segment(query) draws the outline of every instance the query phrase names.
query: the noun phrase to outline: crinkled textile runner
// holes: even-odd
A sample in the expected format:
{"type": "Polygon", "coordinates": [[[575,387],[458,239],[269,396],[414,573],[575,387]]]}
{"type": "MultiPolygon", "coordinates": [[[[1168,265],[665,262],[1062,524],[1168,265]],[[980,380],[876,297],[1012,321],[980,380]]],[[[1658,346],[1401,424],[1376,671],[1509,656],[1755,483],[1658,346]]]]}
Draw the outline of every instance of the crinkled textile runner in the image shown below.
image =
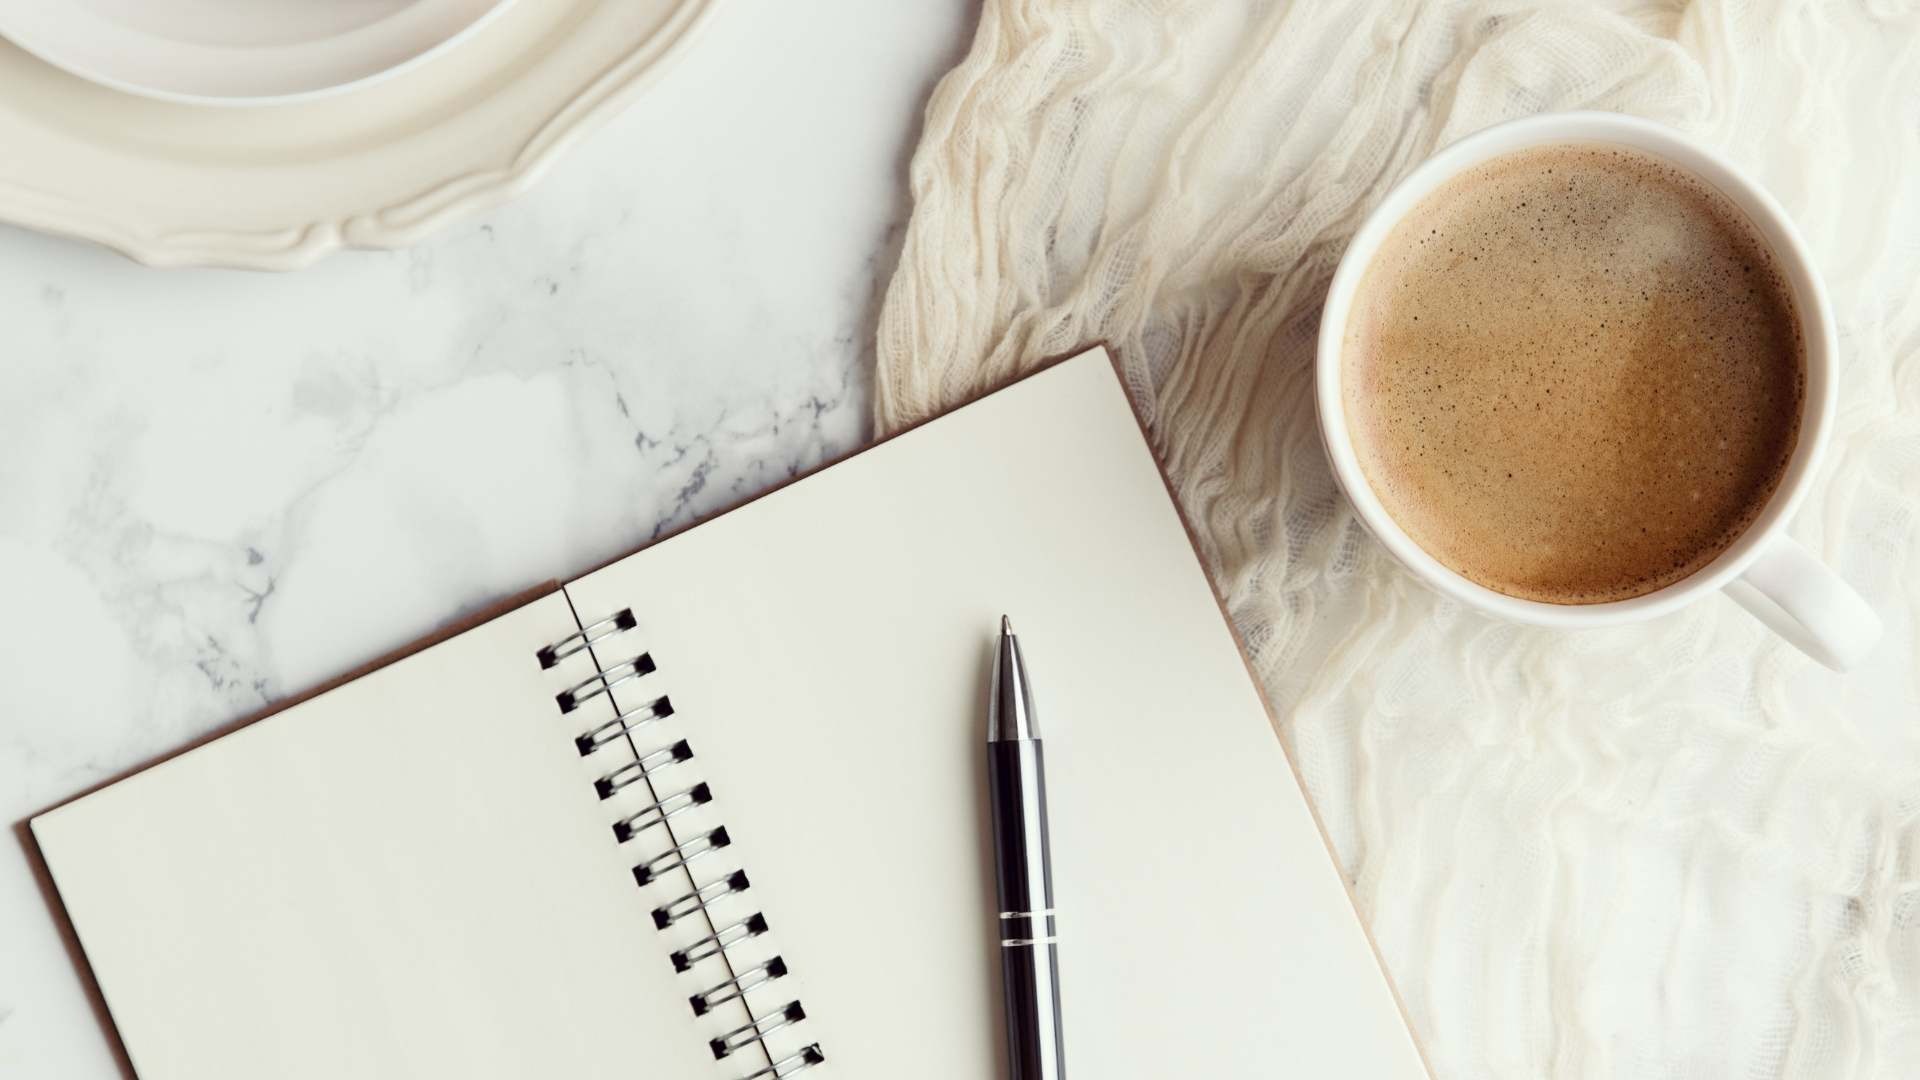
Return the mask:
{"type": "Polygon", "coordinates": [[[934,92],[910,175],[915,208],[879,325],[877,414],[882,430],[904,426],[1090,339],[1114,344],[1215,575],[1282,715],[1282,729],[1440,1077],[1920,1077],[1920,708],[1915,639],[1920,590],[1920,6],[1915,0],[1645,3],[986,0],[972,50],[934,92]],[[1311,367],[1320,301],[1347,238],[1388,187],[1439,146],[1505,118],[1573,107],[1622,111],[1668,123],[1721,150],[1756,174],[1799,222],[1833,291],[1840,327],[1843,397],[1833,450],[1794,531],[1872,599],[1889,637],[1865,670],[1838,677],[1805,660],[1720,596],[1653,623],[1579,634],[1514,628],[1459,609],[1410,580],[1364,535],[1332,485],[1313,421],[1311,367]]]}

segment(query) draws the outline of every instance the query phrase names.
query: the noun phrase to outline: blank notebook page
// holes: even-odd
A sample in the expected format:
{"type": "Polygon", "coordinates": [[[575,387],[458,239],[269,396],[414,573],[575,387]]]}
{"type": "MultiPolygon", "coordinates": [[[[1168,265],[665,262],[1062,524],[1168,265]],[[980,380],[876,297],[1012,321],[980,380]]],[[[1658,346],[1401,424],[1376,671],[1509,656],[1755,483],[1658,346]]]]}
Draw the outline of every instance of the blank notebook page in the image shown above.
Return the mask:
{"type": "Polygon", "coordinates": [[[534,651],[576,629],[565,596],[555,594],[35,819],[32,826],[140,1080],[226,1080],[460,1077],[464,1079],[712,1077],[712,1055],[687,1029],[685,990],[664,959],[624,854],[607,840],[605,811],[553,705],[554,682],[588,672],[584,657],[563,674],[539,669],[534,651]]]}
{"type": "Polygon", "coordinates": [[[792,974],[754,993],[758,1012],[800,999],[807,1019],[770,1037],[772,1059],[817,1040],[828,1060],[813,1076],[978,1080],[1002,1069],[996,910],[988,856],[983,744],[986,679],[1000,614],[1010,614],[1030,668],[1047,755],[1065,1035],[1070,1074],[1085,1077],[1426,1076],[1418,1053],[1110,364],[1098,349],[568,585],[568,595],[584,621],[630,606],[638,627],[595,646],[602,664],[645,649],[659,664],[643,691],[616,690],[622,708],[664,692],[713,797],[676,835],[724,821],[733,843],[726,863],[751,870],[752,888],[715,906],[766,914],[770,932],[741,949],[779,952],[792,974]]]}

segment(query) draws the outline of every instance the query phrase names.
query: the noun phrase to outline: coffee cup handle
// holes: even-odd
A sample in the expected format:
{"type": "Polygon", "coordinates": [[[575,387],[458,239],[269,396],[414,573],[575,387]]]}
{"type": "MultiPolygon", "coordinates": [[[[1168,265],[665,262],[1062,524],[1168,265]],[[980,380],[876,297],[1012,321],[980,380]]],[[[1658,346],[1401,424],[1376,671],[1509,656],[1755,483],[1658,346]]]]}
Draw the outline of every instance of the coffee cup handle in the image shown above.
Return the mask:
{"type": "Polygon", "coordinates": [[[1882,634],[1881,619],[1859,594],[1797,541],[1782,533],[1770,539],[1758,558],[1741,575],[1726,585],[1726,592],[1765,625],[1811,657],[1837,671],[1849,670],[1869,653],[1882,634]]]}

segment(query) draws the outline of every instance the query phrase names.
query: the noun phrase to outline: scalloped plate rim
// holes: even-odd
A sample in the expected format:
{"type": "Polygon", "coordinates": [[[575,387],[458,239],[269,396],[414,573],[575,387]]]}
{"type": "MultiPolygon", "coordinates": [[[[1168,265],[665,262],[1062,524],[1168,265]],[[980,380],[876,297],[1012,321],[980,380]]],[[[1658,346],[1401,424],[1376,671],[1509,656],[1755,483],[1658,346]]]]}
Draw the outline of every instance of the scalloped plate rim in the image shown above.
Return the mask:
{"type": "Polygon", "coordinates": [[[339,81],[281,93],[222,95],[195,93],[149,86],[87,66],[49,46],[47,40],[0,26],[0,36],[37,60],[76,77],[125,94],[177,105],[242,109],[303,103],[365,88],[416,69],[459,46],[519,0],[492,0],[487,9],[444,39],[428,44],[393,64],[339,81]]]}
{"type": "Polygon", "coordinates": [[[332,219],[312,221],[272,230],[197,229],[151,232],[109,213],[14,182],[0,181],[0,222],[57,236],[92,242],[148,267],[290,271],[309,267],[328,255],[345,250],[389,251],[405,248],[460,219],[504,203],[529,189],[568,147],[611,118],[703,28],[723,0],[682,0],[684,15],[672,20],[613,65],[579,87],[494,166],[450,174],[411,198],[332,219]],[[395,214],[410,219],[396,224],[380,220],[395,214]],[[456,187],[469,189],[433,205],[456,187]]]}

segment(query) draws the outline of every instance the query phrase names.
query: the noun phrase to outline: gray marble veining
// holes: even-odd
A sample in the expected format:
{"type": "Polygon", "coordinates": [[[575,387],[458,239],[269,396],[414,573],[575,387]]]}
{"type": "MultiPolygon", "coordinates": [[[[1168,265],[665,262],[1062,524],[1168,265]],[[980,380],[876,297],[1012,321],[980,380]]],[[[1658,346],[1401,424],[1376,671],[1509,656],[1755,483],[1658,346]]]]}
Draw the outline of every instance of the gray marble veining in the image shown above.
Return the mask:
{"type": "MultiPolygon", "coordinates": [[[[792,5],[733,0],[637,105],[568,155],[529,195],[406,252],[341,254],[297,275],[149,271],[88,246],[0,229],[0,812],[12,824],[195,738],[400,646],[498,597],[577,572],[851,450],[867,437],[872,321],[908,208],[904,173],[927,92],[965,46],[974,13],[968,3],[792,5]]],[[[114,1077],[119,1069],[17,832],[0,854],[0,1076],[114,1077]]]]}

